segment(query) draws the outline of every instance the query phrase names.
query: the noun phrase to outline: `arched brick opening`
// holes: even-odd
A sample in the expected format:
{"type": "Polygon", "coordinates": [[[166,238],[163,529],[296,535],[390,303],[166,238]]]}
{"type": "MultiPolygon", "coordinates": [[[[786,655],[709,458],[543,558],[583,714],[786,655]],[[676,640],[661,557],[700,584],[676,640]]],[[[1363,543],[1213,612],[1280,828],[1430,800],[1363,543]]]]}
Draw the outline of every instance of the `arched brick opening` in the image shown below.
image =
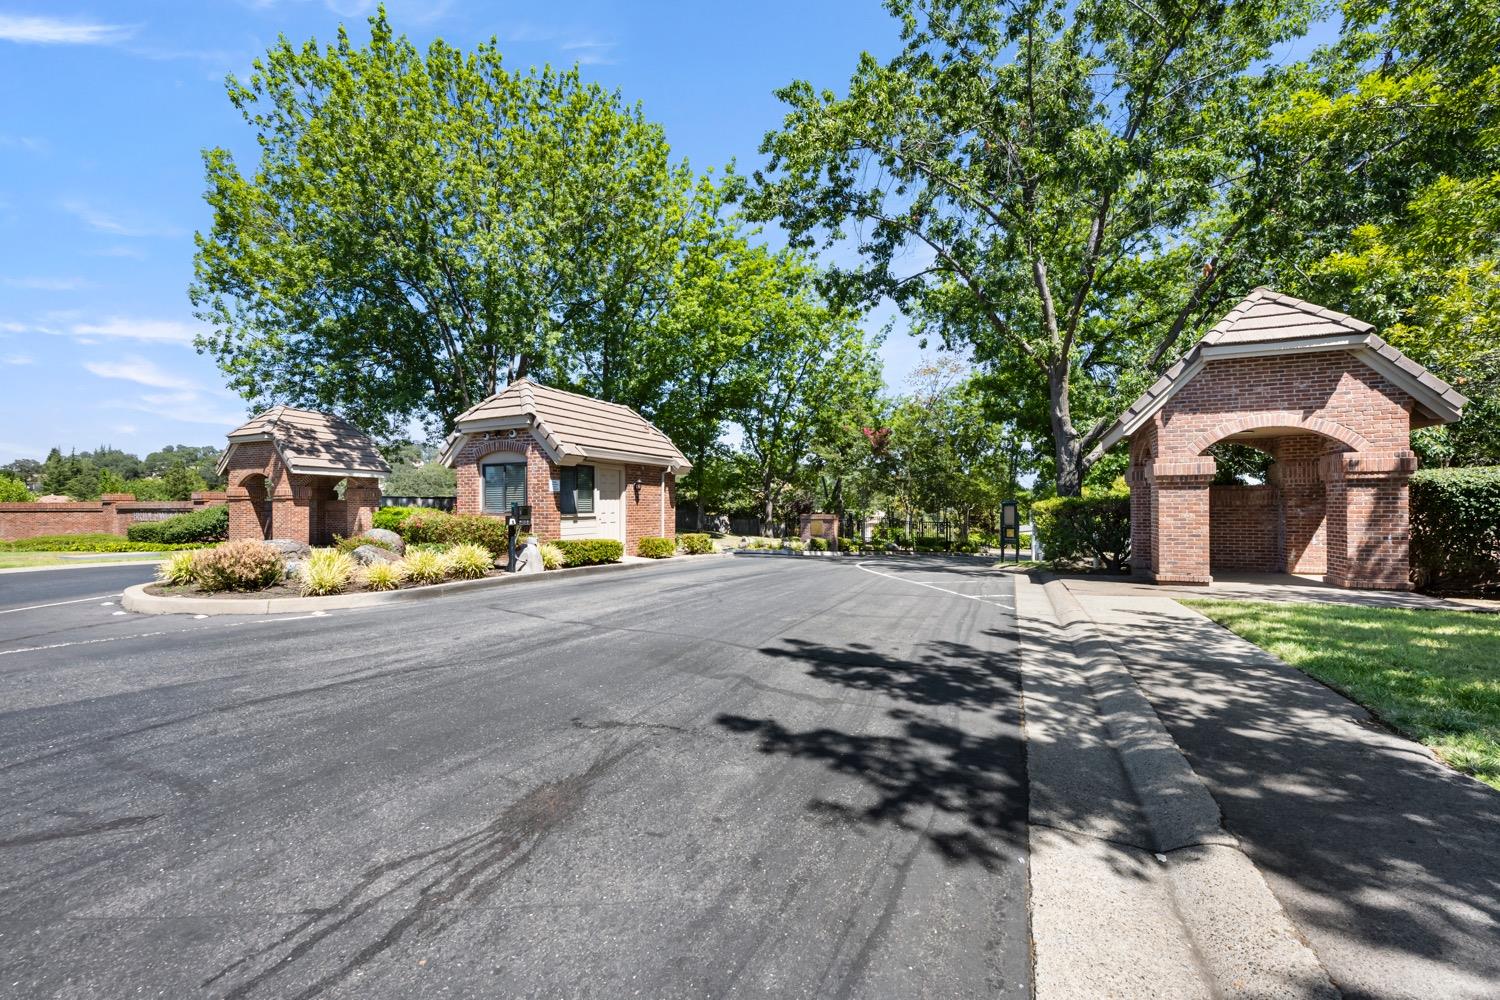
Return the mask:
{"type": "Polygon", "coordinates": [[[1209,486],[1209,568],[1214,577],[1226,573],[1289,573],[1320,576],[1328,572],[1328,490],[1325,456],[1347,453],[1359,436],[1351,432],[1337,436],[1310,428],[1311,421],[1285,427],[1256,421],[1247,428],[1241,424],[1226,436],[1202,445],[1200,453],[1207,454],[1218,444],[1235,443],[1266,453],[1271,459],[1263,484],[1213,484],[1209,486]]]}

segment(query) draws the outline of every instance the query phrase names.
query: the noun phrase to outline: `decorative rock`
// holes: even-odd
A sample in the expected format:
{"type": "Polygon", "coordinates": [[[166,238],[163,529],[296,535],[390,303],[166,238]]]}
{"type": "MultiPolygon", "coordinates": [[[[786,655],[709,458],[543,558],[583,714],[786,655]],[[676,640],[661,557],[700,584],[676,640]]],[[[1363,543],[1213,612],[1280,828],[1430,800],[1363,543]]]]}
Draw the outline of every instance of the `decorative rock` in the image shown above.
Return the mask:
{"type": "Polygon", "coordinates": [[[401,556],[394,552],[374,545],[362,545],[352,550],[350,554],[354,560],[362,565],[368,566],[377,563],[392,563],[400,561],[401,556]]]}
{"type": "Polygon", "coordinates": [[[286,578],[290,579],[299,577],[305,564],[304,561],[296,559],[288,559],[285,563],[285,574],[286,578]]]}
{"type": "Polygon", "coordinates": [[[272,539],[263,543],[278,550],[288,559],[304,559],[311,554],[311,547],[306,543],[289,539],[272,539]]]}
{"type": "Polygon", "coordinates": [[[526,573],[537,573],[542,572],[544,568],[538,544],[535,538],[530,538],[518,554],[516,570],[517,574],[526,573]]]}
{"type": "Polygon", "coordinates": [[[374,528],[363,533],[361,537],[382,543],[400,556],[405,553],[406,546],[404,541],[398,533],[387,529],[374,528]]]}

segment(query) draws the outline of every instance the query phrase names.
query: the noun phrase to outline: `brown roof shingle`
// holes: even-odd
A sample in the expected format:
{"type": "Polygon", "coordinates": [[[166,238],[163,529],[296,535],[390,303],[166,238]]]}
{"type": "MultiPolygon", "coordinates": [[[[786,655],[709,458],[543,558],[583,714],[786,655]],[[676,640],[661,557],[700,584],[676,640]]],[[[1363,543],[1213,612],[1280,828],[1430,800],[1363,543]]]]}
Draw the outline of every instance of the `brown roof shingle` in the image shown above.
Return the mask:
{"type": "Polygon", "coordinates": [[[1095,454],[1101,454],[1133,431],[1138,423],[1161,406],[1190,379],[1205,354],[1270,354],[1285,350],[1344,350],[1353,352],[1375,367],[1386,366],[1413,391],[1430,422],[1446,422],[1456,419],[1467,398],[1378,336],[1373,325],[1349,315],[1262,287],[1255,288],[1204,335],[1200,341],[1124,411],[1101,438],[1095,454]]]}
{"type": "MultiPolygon", "coordinates": [[[[559,464],[569,465],[591,459],[629,461],[665,467],[679,473],[692,467],[684,455],[664,433],[629,407],[550,387],[523,377],[457,417],[455,426],[460,435],[510,423],[531,426],[559,464]]],[[[444,458],[455,452],[456,437],[445,451],[444,458]]]]}
{"type": "MultiPolygon", "coordinates": [[[[238,443],[269,440],[274,444],[284,463],[295,473],[334,476],[388,476],[391,470],[372,439],[357,427],[337,415],[280,405],[258,414],[229,434],[230,450],[238,443]]],[[[221,466],[229,460],[226,452],[221,466]]]]}

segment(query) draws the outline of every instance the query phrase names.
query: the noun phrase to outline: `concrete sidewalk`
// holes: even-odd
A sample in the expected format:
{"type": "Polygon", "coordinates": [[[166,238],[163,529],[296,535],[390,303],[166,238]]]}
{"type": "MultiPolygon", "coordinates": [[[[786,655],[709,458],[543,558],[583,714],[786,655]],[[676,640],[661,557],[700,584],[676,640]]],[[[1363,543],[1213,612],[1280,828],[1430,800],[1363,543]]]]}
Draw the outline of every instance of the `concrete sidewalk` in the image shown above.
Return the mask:
{"type": "Polygon", "coordinates": [[[1251,862],[1221,825],[1217,806],[1173,742],[1134,681],[1080,607],[1059,582],[1043,587],[1018,575],[1016,605],[1021,650],[1030,797],[1032,927],[1036,997],[1045,1000],[1094,996],[1148,1000],[1233,997],[1332,998],[1338,994],[1251,862]]]}
{"type": "Polygon", "coordinates": [[[1104,592],[1083,586],[1074,590],[1222,811],[1223,820],[1345,998],[1479,998],[1500,994],[1500,793],[1439,763],[1423,746],[1388,732],[1362,708],[1161,593],[1104,592]]]}

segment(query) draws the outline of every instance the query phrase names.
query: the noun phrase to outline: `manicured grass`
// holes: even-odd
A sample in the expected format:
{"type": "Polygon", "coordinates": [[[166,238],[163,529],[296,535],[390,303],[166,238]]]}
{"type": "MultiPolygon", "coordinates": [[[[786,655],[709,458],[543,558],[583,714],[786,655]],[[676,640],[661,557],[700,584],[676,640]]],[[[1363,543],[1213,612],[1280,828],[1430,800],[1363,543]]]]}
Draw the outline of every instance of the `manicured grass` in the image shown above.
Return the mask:
{"type": "Polygon", "coordinates": [[[1390,726],[1428,746],[1450,765],[1500,790],[1500,616],[1480,613],[1408,610],[1324,604],[1188,600],[1182,602],[1363,705],[1390,726]]]}
{"type": "Polygon", "coordinates": [[[131,553],[112,554],[102,553],[79,559],[77,553],[43,552],[16,552],[0,551],[0,569],[23,568],[58,565],[79,565],[149,559],[150,555],[131,553]]]}
{"type": "Polygon", "coordinates": [[[92,553],[156,552],[194,548],[208,547],[218,543],[210,542],[182,543],[169,544],[133,541],[111,534],[101,532],[43,536],[0,542],[0,553],[13,552],[67,552],[92,553]]]}

